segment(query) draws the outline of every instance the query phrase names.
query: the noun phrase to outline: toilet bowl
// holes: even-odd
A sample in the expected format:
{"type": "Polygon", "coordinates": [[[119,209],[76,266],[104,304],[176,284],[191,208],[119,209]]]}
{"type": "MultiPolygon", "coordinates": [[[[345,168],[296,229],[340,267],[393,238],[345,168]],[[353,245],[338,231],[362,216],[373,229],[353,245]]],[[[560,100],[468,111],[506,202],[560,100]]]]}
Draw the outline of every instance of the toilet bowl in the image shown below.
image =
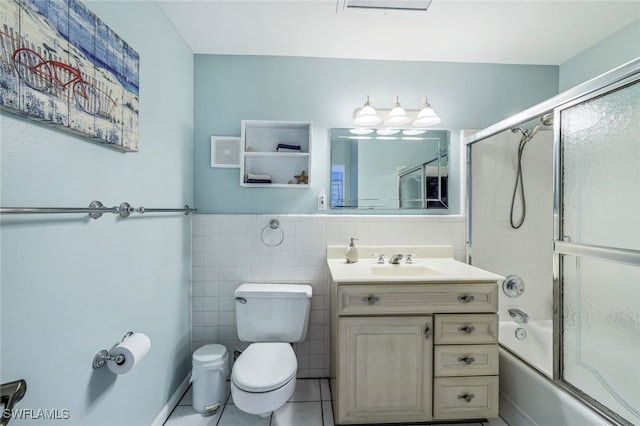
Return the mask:
{"type": "Polygon", "coordinates": [[[233,368],[231,379],[231,391],[234,403],[238,408],[247,413],[266,416],[284,404],[292,395],[295,389],[297,368],[297,361],[294,351],[289,343],[253,343],[244,351],[236,361],[233,368]]]}
{"type": "Polygon", "coordinates": [[[291,343],[304,341],[307,331],[312,290],[311,286],[299,284],[243,284],[235,292],[237,329],[240,340],[246,342],[252,342],[240,355],[232,368],[231,381],[231,391],[234,403],[241,410],[247,413],[267,416],[282,406],[292,395],[295,389],[298,363],[291,343]]]}

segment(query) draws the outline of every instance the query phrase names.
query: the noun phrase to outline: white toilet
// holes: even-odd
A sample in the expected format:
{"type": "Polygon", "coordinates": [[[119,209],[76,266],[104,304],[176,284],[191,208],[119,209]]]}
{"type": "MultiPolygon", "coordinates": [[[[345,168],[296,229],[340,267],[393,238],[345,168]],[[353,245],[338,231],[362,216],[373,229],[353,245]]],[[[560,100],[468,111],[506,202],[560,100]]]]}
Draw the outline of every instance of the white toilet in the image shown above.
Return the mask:
{"type": "Polygon", "coordinates": [[[238,408],[247,413],[267,416],[280,407],[292,396],[296,384],[297,362],[296,356],[290,343],[303,341],[306,337],[312,291],[311,286],[298,284],[242,284],[235,292],[237,330],[240,341],[253,342],[242,353],[235,362],[231,376],[231,390],[233,401],[238,408]]]}

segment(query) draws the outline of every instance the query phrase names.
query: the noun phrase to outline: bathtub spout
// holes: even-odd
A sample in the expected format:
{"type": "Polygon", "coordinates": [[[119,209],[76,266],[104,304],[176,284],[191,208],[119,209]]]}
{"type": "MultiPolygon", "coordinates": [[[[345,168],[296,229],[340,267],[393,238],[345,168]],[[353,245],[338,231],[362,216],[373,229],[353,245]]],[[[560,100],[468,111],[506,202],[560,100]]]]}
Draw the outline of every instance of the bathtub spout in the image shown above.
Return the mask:
{"type": "Polygon", "coordinates": [[[513,308],[508,310],[509,315],[517,322],[526,323],[528,322],[529,318],[528,314],[527,314],[521,310],[516,308],[513,308]]]}

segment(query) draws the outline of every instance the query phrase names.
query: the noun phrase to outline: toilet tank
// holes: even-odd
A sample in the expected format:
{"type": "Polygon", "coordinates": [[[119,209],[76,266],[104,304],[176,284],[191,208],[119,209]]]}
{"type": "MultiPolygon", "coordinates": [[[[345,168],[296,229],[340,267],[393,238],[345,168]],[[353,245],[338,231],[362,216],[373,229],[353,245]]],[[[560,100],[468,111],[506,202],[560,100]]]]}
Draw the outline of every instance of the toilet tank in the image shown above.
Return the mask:
{"type": "Polygon", "coordinates": [[[306,337],[312,292],[312,286],[300,284],[260,284],[244,283],[235,292],[236,319],[238,336],[241,341],[252,342],[300,342],[306,337]]]}

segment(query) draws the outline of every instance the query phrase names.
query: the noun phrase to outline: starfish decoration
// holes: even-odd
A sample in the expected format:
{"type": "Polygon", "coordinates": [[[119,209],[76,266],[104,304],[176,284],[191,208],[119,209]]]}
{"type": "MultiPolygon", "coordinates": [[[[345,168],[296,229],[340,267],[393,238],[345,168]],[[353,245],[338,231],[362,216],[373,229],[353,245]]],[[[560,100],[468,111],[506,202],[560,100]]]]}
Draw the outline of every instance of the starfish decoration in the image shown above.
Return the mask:
{"type": "Polygon", "coordinates": [[[304,170],[298,175],[294,175],[297,184],[308,184],[308,176],[307,176],[305,171],[304,170]]]}

